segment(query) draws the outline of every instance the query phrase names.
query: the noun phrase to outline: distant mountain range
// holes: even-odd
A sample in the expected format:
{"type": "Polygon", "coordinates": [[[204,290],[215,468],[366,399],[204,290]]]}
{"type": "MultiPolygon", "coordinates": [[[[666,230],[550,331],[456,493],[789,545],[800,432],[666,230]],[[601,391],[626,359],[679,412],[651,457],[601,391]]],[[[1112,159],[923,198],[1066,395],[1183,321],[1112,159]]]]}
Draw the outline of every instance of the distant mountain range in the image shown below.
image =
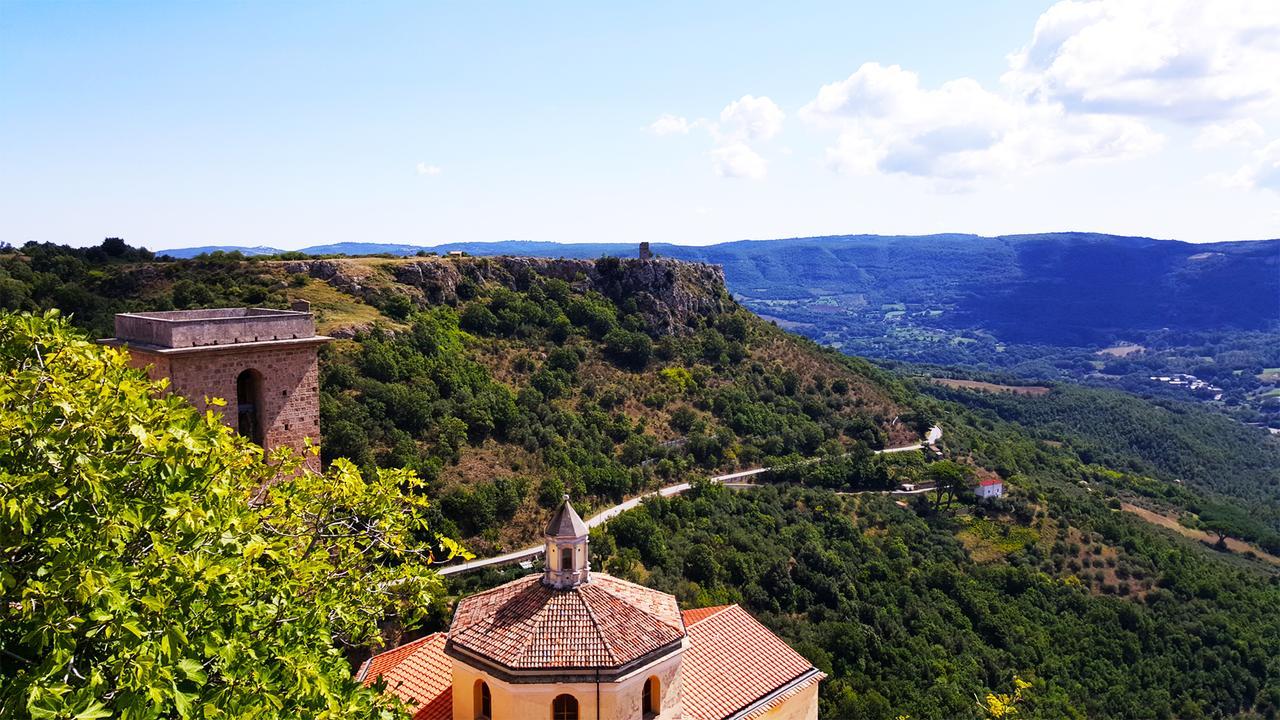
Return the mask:
{"type": "MultiPolygon", "coordinates": [[[[1280,240],[1200,244],[1090,233],[1053,233],[989,237],[961,234],[918,236],[857,235],[732,242],[703,246],[652,243],[655,255],[723,265],[729,288],[753,310],[798,326],[838,323],[842,316],[884,312],[929,317],[933,325],[950,328],[980,328],[1008,341],[1082,345],[1103,342],[1145,330],[1273,329],[1280,325],[1280,240]]],[[[617,243],[562,244],[550,242],[506,241],[487,243],[450,243],[431,247],[369,243],[342,243],[304,248],[302,253],[359,255],[462,251],[474,255],[515,255],[574,258],[637,255],[638,245],[617,243]]],[[[269,248],[238,248],[226,246],[161,251],[173,257],[190,257],[217,249],[257,255],[283,252],[269,248]]]]}

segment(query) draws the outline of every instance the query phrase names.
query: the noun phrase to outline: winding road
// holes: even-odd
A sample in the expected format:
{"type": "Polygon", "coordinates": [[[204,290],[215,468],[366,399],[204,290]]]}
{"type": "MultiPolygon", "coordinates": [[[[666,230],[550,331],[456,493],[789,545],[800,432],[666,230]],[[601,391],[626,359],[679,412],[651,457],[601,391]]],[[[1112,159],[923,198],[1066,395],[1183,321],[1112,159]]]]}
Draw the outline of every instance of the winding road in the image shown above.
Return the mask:
{"type": "MultiPolygon", "coordinates": [[[[437,572],[444,577],[490,566],[522,561],[542,554],[544,550],[543,544],[496,556],[473,560],[440,568],[437,572]]],[[[691,483],[685,482],[667,486],[638,496],[606,509],[586,520],[586,525],[593,528],[601,525],[622,513],[637,507],[647,498],[655,496],[668,497],[684,493],[692,487],[691,483]]],[[[708,481],[736,488],[747,488],[756,486],[747,479],[772,470],[772,467],[762,467],[711,477],[708,481]]],[[[942,429],[935,425],[928,432],[922,442],[910,445],[876,450],[876,454],[908,452],[935,445],[942,438],[942,429]]],[[[815,458],[810,462],[819,462],[821,458],[815,458]]],[[[895,494],[913,494],[908,491],[895,494]]]]}

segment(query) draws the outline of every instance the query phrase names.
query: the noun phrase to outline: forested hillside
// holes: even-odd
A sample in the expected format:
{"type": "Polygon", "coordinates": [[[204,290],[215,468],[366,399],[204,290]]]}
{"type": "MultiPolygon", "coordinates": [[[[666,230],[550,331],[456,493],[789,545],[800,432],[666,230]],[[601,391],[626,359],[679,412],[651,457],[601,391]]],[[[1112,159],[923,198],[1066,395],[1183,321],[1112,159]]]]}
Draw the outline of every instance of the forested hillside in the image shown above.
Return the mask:
{"type": "Polygon", "coordinates": [[[875,496],[841,497],[827,491],[792,488],[740,492],[706,486],[687,498],[654,501],[611,524],[593,548],[609,570],[673,593],[690,606],[742,603],[832,676],[823,686],[823,717],[868,719],[997,717],[985,692],[1014,697],[1019,718],[1141,718],[1274,717],[1280,708],[1280,587],[1247,571],[1225,568],[1191,549],[1174,546],[1132,516],[1108,511],[1099,500],[1058,485],[1068,479],[1049,470],[1038,472],[1006,512],[983,517],[926,517],[875,496]],[[1017,680],[1030,684],[1018,693],[1017,680]]]}
{"type": "MultiPolygon", "coordinates": [[[[428,499],[424,523],[482,555],[521,546],[537,535],[552,503],[569,491],[583,511],[669,482],[693,479],[696,488],[684,498],[650,501],[592,533],[593,568],[673,592],[686,608],[740,602],[831,675],[821,688],[824,718],[980,718],[1016,716],[1032,718],[1275,718],[1280,715],[1280,572],[1269,556],[1212,546],[1149,524],[1124,508],[1141,505],[1207,526],[1253,518],[1245,508],[1267,502],[1272,456],[1228,432],[1225,419],[1062,387],[1036,398],[979,395],[919,384],[785,332],[745,311],[729,294],[716,267],[666,260],[483,258],[248,259],[229,255],[160,262],[115,242],[86,251],[44,246],[0,254],[0,291],[7,311],[58,307],[95,336],[109,334],[112,311],[311,301],[322,331],[339,338],[322,355],[321,405],[325,460],[339,470],[344,456],[376,478],[378,468],[410,468],[424,481],[405,487],[428,499]],[[786,468],[763,476],[762,487],[734,491],[699,480],[714,472],[781,461],[786,468]],[[874,455],[871,449],[914,442],[933,421],[943,424],[945,461],[920,452],[874,455]],[[1006,498],[979,506],[968,489],[971,477],[1001,477],[1006,498]],[[946,482],[939,490],[905,497],[884,494],[899,483],[946,482]]],[[[449,590],[456,595],[490,585],[516,568],[461,576],[449,590]]],[[[440,628],[448,608],[436,604],[422,623],[399,628],[412,635],[440,628]]],[[[1259,545],[1269,542],[1265,525],[1223,525],[1259,545]]]]}
{"type": "MultiPolygon", "coordinates": [[[[1025,378],[1056,379],[1122,389],[1139,395],[1197,401],[1249,423],[1280,428],[1280,260],[1280,240],[1203,244],[1089,233],[1050,233],[991,237],[957,234],[912,237],[860,235],[734,242],[698,247],[653,243],[652,250],[660,256],[711,263],[724,267],[727,286],[744,306],[786,328],[854,356],[1009,373],[1025,378]]],[[[457,250],[472,254],[583,258],[635,257],[636,246],[614,243],[571,244],[515,242],[455,243],[426,250],[412,246],[354,242],[308,248],[305,252],[404,255],[457,250]]],[[[188,257],[211,247],[171,252],[188,257]]],[[[248,248],[245,253],[277,252],[267,248],[248,248]]]]}
{"type": "MultiPolygon", "coordinates": [[[[1203,244],[1089,233],[1048,233],[990,237],[962,234],[911,236],[854,235],[722,243],[708,246],[686,246],[655,242],[652,251],[667,257],[722,265],[729,287],[753,309],[777,315],[790,322],[811,323],[833,330],[868,312],[883,315],[886,306],[903,304],[902,312],[931,312],[919,320],[944,329],[985,329],[1007,342],[1043,342],[1056,345],[1088,345],[1164,328],[1178,330],[1275,329],[1280,321],[1280,240],[1203,244]]],[[[477,255],[521,255],[547,257],[596,258],[605,255],[634,257],[635,246],[614,243],[562,244],[543,242],[449,243],[429,249],[436,252],[460,250],[477,255]]],[[[425,250],[414,246],[346,243],[306,248],[303,252],[410,255],[425,250]]],[[[188,257],[207,248],[168,252],[188,257]]]]}
{"type": "MultiPolygon", "coordinates": [[[[1156,404],[1113,391],[1058,385],[1049,394],[1032,396],[1009,393],[975,392],[930,384],[923,386],[929,394],[967,406],[986,416],[1012,422],[1027,436],[1066,444],[1085,462],[1128,473],[1158,478],[1170,496],[1182,485],[1203,493],[1202,500],[1226,499],[1239,508],[1248,508],[1238,529],[1262,541],[1269,548],[1280,549],[1280,440],[1261,430],[1249,428],[1197,406],[1175,402],[1156,404]]],[[[1192,503],[1183,507],[1199,511],[1199,505],[1192,503]]]]}
{"type": "MultiPolygon", "coordinates": [[[[717,268],[671,261],[553,261],[505,258],[266,261],[228,257],[157,263],[131,248],[115,254],[42,246],[0,256],[10,291],[3,300],[8,309],[59,308],[96,336],[109,335],[112,312],[251,304],[285,306],[290,298],[312,299],[321,330],[340,337],[322,354],[321,409],[324,460],[347,457],[363,468],[410,467],[430,483],[440,526],[482,554],[517,547],[535,538],[546,513],[566,491],[589,507],[676,480],[765,463],[769,458],[797,453],[808,455],[915,442],[926,424],[910,411],[902,388],[868,364],[818,347],[760,321],[729,299],[717,268]]],[[[867,455],[857,472],[877,475],[879,461],[867,455]]]]}

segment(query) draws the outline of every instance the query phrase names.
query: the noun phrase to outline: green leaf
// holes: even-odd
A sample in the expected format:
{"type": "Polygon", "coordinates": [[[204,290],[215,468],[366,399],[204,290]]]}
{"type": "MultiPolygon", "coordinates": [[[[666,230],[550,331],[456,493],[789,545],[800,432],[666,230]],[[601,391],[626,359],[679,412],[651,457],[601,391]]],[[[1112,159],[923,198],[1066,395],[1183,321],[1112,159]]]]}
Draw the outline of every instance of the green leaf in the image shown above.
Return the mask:
{"type": "Polygon", "coordinates": [[[190,658],[184,658],[178,662],[178,667],[186,678],[200,685],[204,685],[207,681],[207,676],[200,662],[190,658]]]}
{"type": "Polygon", "coordinates": [[[94,700],[88,707],[74,715],[75,720],[91,720],[97,718],[111,717],[113,715],[112,711],[108,709],[100,701],[94,700]]]}

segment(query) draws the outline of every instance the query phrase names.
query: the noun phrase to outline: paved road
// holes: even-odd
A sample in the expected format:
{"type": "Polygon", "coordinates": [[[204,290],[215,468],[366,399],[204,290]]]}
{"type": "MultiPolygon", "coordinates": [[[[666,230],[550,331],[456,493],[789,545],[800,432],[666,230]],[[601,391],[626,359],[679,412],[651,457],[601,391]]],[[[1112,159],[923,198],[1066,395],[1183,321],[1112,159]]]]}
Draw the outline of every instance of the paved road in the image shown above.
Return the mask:
{"type": "MultiPolygon", "coordinates": [[[[589,518],[586,522],[589,527],[597,527],[620,514],[639,506],[644,499],[655,495],[666,497],[682,494],[692,487],[691,483],[687,482],[666,486],[615,505],[589,518]]],[[[535,546],[493,557],[478,559],[438,569],[440,575],[447,576],[494,565],[505,564],[529,559],[542,554],[544,547],[540,544],[535,546]]],[[[710,482],[723,484],[732,488],[758,487],[745,479],[770,471],[772,467],[762,467],[716,476],[709,478],[710,482]]],[[[942,437],[941,427],[933,426],[926,435],[926,442],[874,451],[878,454],[906,452],[923,449],[926,444],[933,445],[942,437]]],[[[915,494],[895,490],[893,494],[915,494]]]]}

